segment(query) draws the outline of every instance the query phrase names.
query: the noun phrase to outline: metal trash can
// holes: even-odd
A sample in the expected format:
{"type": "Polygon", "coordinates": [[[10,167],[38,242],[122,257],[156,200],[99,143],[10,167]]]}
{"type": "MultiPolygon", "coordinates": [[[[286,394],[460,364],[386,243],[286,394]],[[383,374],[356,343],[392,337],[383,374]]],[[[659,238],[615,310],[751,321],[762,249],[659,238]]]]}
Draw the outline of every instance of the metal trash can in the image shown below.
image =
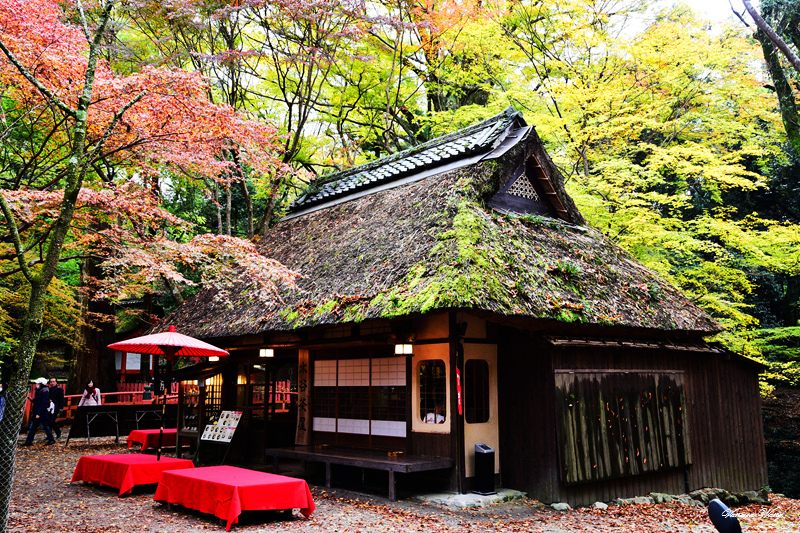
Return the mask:
{"type": "Polygon", "coordinates": [[[475,444],[475,488],[474,493],[482,495],[486,495],[495,494],[494,485],[495,450],[486,444],[475,444]]]}

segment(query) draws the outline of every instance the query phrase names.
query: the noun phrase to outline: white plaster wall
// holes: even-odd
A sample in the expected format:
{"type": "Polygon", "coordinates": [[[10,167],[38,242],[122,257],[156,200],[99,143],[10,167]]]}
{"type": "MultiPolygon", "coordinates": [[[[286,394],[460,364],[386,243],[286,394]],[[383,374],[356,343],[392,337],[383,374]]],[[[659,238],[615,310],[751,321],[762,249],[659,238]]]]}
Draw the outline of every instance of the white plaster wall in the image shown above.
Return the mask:
{"type": "MultiPolygon", "coordinates": [[[[495,473],[499,472],[500,459],[498,413],[497,360],[497,346],[492,344],[474,344],[464,343],[464,358],[465,362],[471,359],[481,359],[487,361],[489,368],[489,395],[490,409],[489,420],[484,423],[465,423],[465,443],[466,477],[474,477],[474,444],[484,443],[495,449],[495,473]]],[[[466,390],[463,383],[464,376],[462,376],[462,390],[466,390]]]]}

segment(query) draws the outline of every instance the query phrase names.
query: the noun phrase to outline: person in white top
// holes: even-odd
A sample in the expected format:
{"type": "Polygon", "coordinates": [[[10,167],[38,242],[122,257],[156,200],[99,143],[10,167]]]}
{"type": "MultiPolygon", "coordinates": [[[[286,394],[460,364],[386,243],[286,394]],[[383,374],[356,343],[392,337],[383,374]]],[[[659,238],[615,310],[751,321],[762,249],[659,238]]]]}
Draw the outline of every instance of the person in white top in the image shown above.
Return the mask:
{"type": "Polygon", "coordinates": [[[445,420],[445,414],[446,412],[444,404],[440,404],[435,407],[434,412],[428,412],[425,417],[424,422],[431,424],[443,424],[445,420]]]}
{"type": "Polygon", "coordinates": [[[87,384],[85,389],[79,402],[78,406],[92,406],[101,405],[102,401],[101,394],[99,389],[95,387],[91,379],[87,384]]]}

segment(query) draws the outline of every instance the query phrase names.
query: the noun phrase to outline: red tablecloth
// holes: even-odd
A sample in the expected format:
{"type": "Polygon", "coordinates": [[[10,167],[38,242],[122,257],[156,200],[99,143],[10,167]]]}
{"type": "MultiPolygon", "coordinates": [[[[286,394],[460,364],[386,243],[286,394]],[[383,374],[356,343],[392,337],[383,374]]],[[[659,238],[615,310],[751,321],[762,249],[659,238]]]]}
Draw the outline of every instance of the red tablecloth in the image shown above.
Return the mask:
{"type": "MultiPolygon", "coordinates": [[[[148,448],[158,448],[158,442],[160,429],[148,429],[146,430],[135,430],[130,433],[127,438],[127,444],[129,449],[135,444],[142,444],[142,452],[148,448]]],[[[176,443],[177,428],[163,429],[163,434],[162,447],[174,447],[176,443]]]]}
{"type": "Polygon", "coordinates": [[[120,488],[120,496],[130,491],[135,485],[152,484],[158,483],[163,471],[167,470],[195,468],[192,461],[187,459],[179,459],[168,457],[161,457],[161,461],[157,461],[155,456],[139,454],[114,454],[110,455],[87,455],[80,458],[74,472],[71,482],[84,481],[120,488]]]}
{"type": "Polygon", "coordinates": [[[309,517],[316,508],[306,481],[300,479],[229,466],[213,466],[180,471],[165,471],[156,490],[154,500],[181,505],[185,507],[214,515],[219,518],[227,521],[226,531],[235,523],[243,510],[274,510],[299,508],[304,517],[309,517]]]}

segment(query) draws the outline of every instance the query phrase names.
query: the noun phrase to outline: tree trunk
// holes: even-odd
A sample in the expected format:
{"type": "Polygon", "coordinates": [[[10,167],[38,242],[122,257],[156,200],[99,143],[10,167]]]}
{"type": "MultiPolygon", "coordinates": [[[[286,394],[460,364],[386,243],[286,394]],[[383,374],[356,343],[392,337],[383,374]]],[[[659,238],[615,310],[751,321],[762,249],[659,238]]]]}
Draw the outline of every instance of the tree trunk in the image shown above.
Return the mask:
{"type": "Polygon", "coordinates": [[[81,303],[84,325],[79,329],[75,363],[75,371],[78,390],[82,391],[89,379],[103,392],[116,392],[116,375],[115,352],[106,347],[115,341],[115,306],[107,300],[98,300],[94,298],[93,280],[101,277],[103,273],[98,261],[92,258],[84,260],[81,266],[81,282],[85,295],[81,303]]]}
{"type": "Polygon", "coordinates": [[[232,198],[232,190],[229,182],[226,186],[227,201],[226,202],[226,233],[229,237],[232,234],[231,227],[232,198]]]}
{"type": "Polygon", "coordinates": [[[247,213],[247,238],[252,239],[254,235],[253,205],[251,196],[247,187],[247,182],[243,178],[239,183],[245,200],[247,213]]]}
{"type": "MultiPolygon", "coordinates": [[[[756,11],[748,0],[743,0],[743,4],[759,29],[758,33],[764,38],[769,40],[773,45],[773,49],[779,49],[795,70],[800,74],[800,59],[789,47],[774,30],[760,15],[757,10],[756,11]]],[[[763,41],[760,37],[759,39],[763,47],[763,41]]]]}
{"type": "Polygon", "coordinates": [[[773,43],[762,31],[758,30],[755,35],[761,45],[764,57],[777,94],[782,120],[787,137],[795,152],[800,156],[800,126],[794,92],[787,78],[780,60],[779,52],[773,43]]]}
{"type": "MultiPolygon", "coordinates": [[[[150,380],[150,367],[151,355],[143,354],[140,357],[139,373],[140,381],[148,384],[150,380]]],[[[153,294],[148,292],[144,297],[144,311],[146,318],[146,324],[152,324],[153,310],[153,294]]]]}
{"type": "Polygon", "coordinates": [[[247,186],[247,181],[244,174],[238,151],[235,148],[230,150],[231,156],[235,164],[236,172],[240,188],[245,201],[247,224],[247,238],[251,240],[254,236],[254,215],[252,198],[247,186]]]}
{"type": "Polygon", "coordinates": [[[215,180],[214,185],[214,194],[215,206],[217,218],[217,234],[222,235],[224,234],[222,218],[222,214],[220,201],[219,194],[219,185],[215,180]]]}
{"type": "Polygon", "coordinates": [[[17,355],[9,364],[9,386],[6,395],[6,404],[3,416],[0,420],[0,487],[0,527],[6,532],[11,493],[15,470],[15,457],[17,442],[21,427],[23,411],[30,388],[29,381],[30,370],[42,330],[46,288],[40,283],[32,284],[27,315],[24,320],[17,355]]]}
{"type": "Polygon", "coordinates": [[[277,201],[278,192],[282,181],[282,177],[276,176],[273,182],[268,200],[268,204],[262,217],[258,225],[258,232],[265,236],[270,226],[270,221],[273,215],[275,206],[277,201]]]}
{"type": "MultiPolygon", "coordinates": [[[[22,412],[29,390],[29,376],[37,346],[42,331],[45,300],[47,290],[55,274],[58,263],[74,213],[83,177],[78,162],[82,160],[84,151],[86,113],[78,117],[73,137],[74,141],[73,156],[70,160],[66,178],[67,183],[58,219],[54,223],[43,266],[37,275],[29,270],[23,254],[18,257],[20,266],[31,288],[16,356],[10,363],[11,369],[5,409],[0,425],[0,468],[5,470],[0,475],[0,531],[5,531],[8,523],[10,499],[15,466],[15,452],[22,421],[22,412]]],[[[21,246],[16,229],[16,221],[3,197],[0,202],[19,254],[21,246]]]]}

